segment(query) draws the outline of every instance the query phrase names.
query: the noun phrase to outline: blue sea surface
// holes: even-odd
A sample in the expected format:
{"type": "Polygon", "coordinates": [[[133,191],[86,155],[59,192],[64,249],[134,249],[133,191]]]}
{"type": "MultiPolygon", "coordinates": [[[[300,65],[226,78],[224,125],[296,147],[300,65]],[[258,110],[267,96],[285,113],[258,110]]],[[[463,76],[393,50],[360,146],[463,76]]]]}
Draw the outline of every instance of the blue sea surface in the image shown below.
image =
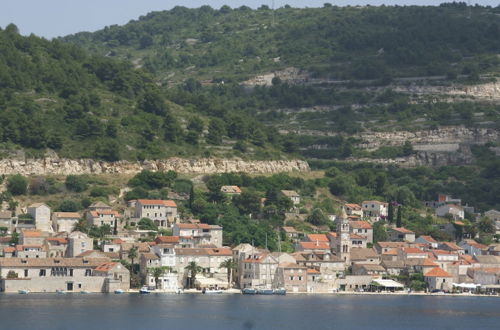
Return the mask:
{"type": "Polygon", "coordinates": [[[129,294],[116,295],[112,294],[83,294],[76,293],[63,295],[51,294],[0,294],[0,329],[84,329],[88,330],[107,329],[394,329],[500,329],[500,297],[405,296],[323,295],[252,296],[234,295],[208,295],[190,294],[178,295],[156,294],[147,295],[129,294]]]}

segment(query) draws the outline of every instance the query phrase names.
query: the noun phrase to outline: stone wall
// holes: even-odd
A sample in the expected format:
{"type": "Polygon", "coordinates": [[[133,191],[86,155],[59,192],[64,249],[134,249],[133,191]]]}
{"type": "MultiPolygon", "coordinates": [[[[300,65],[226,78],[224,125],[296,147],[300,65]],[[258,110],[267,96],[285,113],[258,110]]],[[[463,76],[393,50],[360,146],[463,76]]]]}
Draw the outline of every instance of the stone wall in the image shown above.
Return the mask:
{"type": "Polygon", "coordinates": [[[262,174],[268,174],[284,172],[306,172],[310,171],[307,161],[296,160],[254,161],[249,161],[234,159],[217,159],[213,158],[199,159],[193,159],[171,158],[162,160],[138,162],[121,161],[115,162],[109,162],[87,159],[80,159],[76,160],[48,157],[43,159],[28,159],[24,160],[12,159],[4,159],[0,160],[0,174],[45,175],[99,174],[134,174],[143,170],[160,171],[165,171],[172,170],[180,173],[191,174],[207,174],[239,172],[262,174]]]}

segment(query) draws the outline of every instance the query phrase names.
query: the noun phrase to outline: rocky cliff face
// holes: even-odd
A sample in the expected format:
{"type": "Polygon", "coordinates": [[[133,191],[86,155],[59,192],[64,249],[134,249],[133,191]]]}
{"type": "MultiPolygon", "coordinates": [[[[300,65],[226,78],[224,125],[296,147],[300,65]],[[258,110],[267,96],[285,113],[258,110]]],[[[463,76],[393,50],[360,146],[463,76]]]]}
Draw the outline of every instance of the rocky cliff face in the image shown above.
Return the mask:
{"type": "MultiPolygon", "coordinates": [[[[450,126],[432,130],[424,130],[412,132],[407,131],[389,132],[374,132],[362,133],[356,136],[364,141],[359,146],[373,151],[381,146],[395,146],[402,145],[408,140],[416,149],[424,149],[439,145],[447,145],[451,146],[459,144],[483,144],[489,142],[496,142],[500,141],[500,132],[494,129],[484,128],[468,128],[460,126],[450,126]]],[[[450,149],[445,151],[454,151],[450,149]]]]}
{"type": "Polygon", "coordinates": [[[160,171],[165,171],[172,170],[179,173],[208,174],[239,172],[262,174],[267,174],[283,172],[305,172],[310,171],[308,163],[300,160],[253,161],[247,161],[235,159],[190,159],[172,158],[154,161],[134,162],[123,161],[115,162],[107,162],[88,159],[71,160],[48,157],[43,159],[29,159],[25,160],[9,159],[0,160],[0,174],[43,175],[97,174],[134,174],[143,170],[160,171]]]}

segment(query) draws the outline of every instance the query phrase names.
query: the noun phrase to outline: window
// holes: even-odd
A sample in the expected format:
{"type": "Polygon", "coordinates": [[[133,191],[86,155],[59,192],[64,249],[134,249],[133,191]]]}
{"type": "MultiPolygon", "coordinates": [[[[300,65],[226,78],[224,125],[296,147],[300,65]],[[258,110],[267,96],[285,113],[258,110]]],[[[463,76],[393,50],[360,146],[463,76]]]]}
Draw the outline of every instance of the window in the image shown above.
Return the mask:
{"type": "Polygon", "coordinates": [[[69,269],[69,276],[73,276],[73,269],[69,269]]]}
{"type": "Polygon", "coordinates": [[[39,272],[39,276],[41,277],[46,276],[46,270],[45,269],[41,269],[39,272]]]}
{"type": "Polygon", "coordinates": [[[86,242],[81,242],[81,247],[84,248],[86,244],[84,243],[86,242]]]}
{"type": "Polygon", "coordinates": [[[302,281],[302,276],[299,276],[298,279],[300,281],[302,281]]]}
{"type": "Polygon", "coordinates": [[[82,284],[80,284],[82,283],[78,284],[78,288],[82,288],[82,284]]]}
{"type": "Polygon", "coordinates": [[[290,276],[289,278],[292,282],[294,280],[294,276],[290,276]]]}
{"type": "Polygon", "coordinates": [[[24,272],[24,277],[28,277],[28,269],[25,269],[24,272]]]}
{"type": "Polygon", "coordinates": [[[90,269],[86,269],[85,272],[85,276],[91,276],[92,272],[92,270],[90,269]]]}

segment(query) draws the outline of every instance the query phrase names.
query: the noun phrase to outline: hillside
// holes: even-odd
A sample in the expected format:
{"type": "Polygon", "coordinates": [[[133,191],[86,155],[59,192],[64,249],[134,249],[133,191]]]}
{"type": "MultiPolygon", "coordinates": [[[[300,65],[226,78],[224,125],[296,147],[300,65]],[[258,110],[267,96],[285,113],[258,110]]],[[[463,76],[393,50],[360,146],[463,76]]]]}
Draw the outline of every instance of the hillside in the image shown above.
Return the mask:
{"type": "Polygon", "coordinates": [[[196,9],[177,7],[169,11],[153,12],[123,26],[112,26],[93,33],[80,33],[62,39],[111,58],[126,59],[152,74],[165,88],[167,97],[176,103],[208,115],[232,112],[244,113],[286,135],[285,151],[299,154],[308,159],[342,159],[397,163],[406,166],[430,166],[470,164],[475,162],[470,145],[488,143],[493,148],[498,147],[500,85],[497,81],[500,71],[500,49],[499,8],[471,7],[455,3],[432,7],[334,7],[296,9],[285,6],[273,12],[264,6],[257,10],[244,7],[233,9],[226,6],[217,11],[207,6],[196,9]]]}
{"type": "Polygon", "coordinates": [[[242,81],[259,73],[293,67],[310,72],[313,77],[327,77],[331,79],[388,79],[395,77],[480,73],[498,70],[498,59],[496,55],[500,49],[500,32],[497,14],[500,10],[477,6],[470,10],[463,4],[445,4],[438,7],[398,7],[333,7],[299,9],[286,6],[273,12],[263,5],[258,11],[242,6],[236,10],[224,5],[219,11],[206,6],[195,9],[176,7],[170,11],[152,12],[123,26],[110,26],[94,33],[81,33],[64,38],[64,40],[79,44],[93,51],[107,56],[131,59],[137,65],[157,74],[162,81],[178,82],[188,77],[204,80],[242,81]]]}
{"type": "Polygon", "coordinates": [[[24,37],[18,34],[16,26],[12,24],[0,32],[0,119],[0,149],[2,157],[42,157],[50,150],[55,151],[59,156],[72,159],[89,158],[116,161],[122,159],[130,160],[161,159],[173,156],[187,157],[210,156],[230,158],[236,156],[248,159],[279,159],[282,155],[282,142],[278,134],[246,115],[239,113],[202,113],[194,108],[177,104],[168,99],[151,74],[139,69],[134,69],[130,62],[89,54],[79,47],[55,40],[49,41],[34,36],[24,37]]]}

